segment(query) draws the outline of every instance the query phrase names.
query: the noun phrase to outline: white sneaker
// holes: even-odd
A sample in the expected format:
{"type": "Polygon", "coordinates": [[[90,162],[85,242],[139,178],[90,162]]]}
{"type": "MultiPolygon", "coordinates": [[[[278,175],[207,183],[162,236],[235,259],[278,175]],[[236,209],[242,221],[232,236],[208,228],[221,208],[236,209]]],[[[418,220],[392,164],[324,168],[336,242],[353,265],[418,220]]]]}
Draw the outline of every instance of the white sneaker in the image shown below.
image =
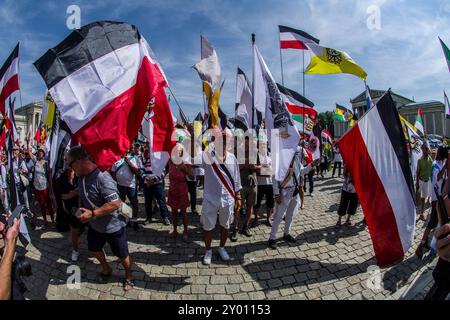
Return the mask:
{"type": "Polygon", "coordinates": [[[71,256],[71,261],[73,262],[77,262],[79,257],[79,252],[74,250],[73,249],[71,256]]]}
{"type": "Polygon", "coordinates": [[[218,252],[220,256],[223,261],[229,261],[230,259],[230,257],[224,247],[219,247],[218,252]]]}
{"type": "Polygon", "coordinates": [[[211,250],[206,250],[203,260],[203,264],[205,265],[209,265],[211,264],[212,254],[212,250],[210,249],[211,250]]]}

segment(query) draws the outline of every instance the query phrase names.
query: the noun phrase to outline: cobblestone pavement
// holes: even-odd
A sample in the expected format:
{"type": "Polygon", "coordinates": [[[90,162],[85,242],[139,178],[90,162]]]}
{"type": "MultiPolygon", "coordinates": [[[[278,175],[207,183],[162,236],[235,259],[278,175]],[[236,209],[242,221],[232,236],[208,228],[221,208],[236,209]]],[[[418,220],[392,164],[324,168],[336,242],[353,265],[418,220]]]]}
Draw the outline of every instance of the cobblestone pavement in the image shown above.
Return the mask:
{"type": "MultiPolygon", "coordinates": [[[[237,243],[227,243],[232,262],[223,263],[215,255],[211,266],[202,265],[204,250],[198,216],[190,215],[190,240],[185,244],[181,238],[175,240],[169,237],[170,227],[159,222],[148,224],[137,232],[129,229],[129,244],[137,288],[127,293],[122,290],[123,269],[107,248],[108,259],[114,271],[109,283],[101,284],[95,282],[100,265],[89,255],[84,233],[82,237],[80,258],[77,264],[81,269],[81,284],[79,289],[68,289],[67,284],[71,248],[67,233],[37,230],[32,233],[33,244],[29,246],[27,256],[32,264],[34,275],[27,279],[30,299],[181,299],[388,299],[394,297],[396,292],[413,281],[415,273],[426,264],[412,255],[423,232],[423,222],[418,222],[415,243],[408,253],[403,262],[387,269],[376,270],[373,249],[367,228],[360,223],[363,217],[360,208],[353,219],[354,225],[335,229],[342,179],[328,177],[315,181],[314,197],[305,194],[305,207],[296,218],[291,233],[298,238],[298,244],[290,245],[281,241],[277,250],[271,250],[265,245],[271,228],[263,224],[252,229],[253,237],[247,238],[241,234],[237,243]]],[[[218,247],[218,233],[214,234],[213,246],[218,247]]],[[[141,206],[144,199],[140,198],[141,206]]]]}

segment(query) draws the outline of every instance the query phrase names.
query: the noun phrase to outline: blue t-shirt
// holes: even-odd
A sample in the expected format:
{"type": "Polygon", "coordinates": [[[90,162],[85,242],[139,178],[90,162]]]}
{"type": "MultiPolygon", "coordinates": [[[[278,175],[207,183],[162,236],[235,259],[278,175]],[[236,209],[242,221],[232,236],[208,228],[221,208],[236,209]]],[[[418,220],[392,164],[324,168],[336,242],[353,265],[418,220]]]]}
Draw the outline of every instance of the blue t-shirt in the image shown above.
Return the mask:
{"type": "MultiPolygon", "coordinates": [[[[101,172],[98,168],[87,176],[80,179],[79,194],[82,207],[92,210],[101,206],[108,202],[119,200],[119,197],[116,183],[108,172],[101,172]]],[[[127,223],[124,217],[121,216],[116,209],[115,212],[97,219],[90,221],[89,226],[99,233],[108,233],[108,234],[116,232],[125,227],[127,223]]]]}

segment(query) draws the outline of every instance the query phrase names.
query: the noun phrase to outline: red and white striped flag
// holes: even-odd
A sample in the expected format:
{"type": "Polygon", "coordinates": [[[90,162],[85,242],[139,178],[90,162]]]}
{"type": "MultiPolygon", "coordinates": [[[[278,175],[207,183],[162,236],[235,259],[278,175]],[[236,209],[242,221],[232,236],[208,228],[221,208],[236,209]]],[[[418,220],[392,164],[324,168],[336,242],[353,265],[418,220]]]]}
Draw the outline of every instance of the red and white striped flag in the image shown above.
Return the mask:
{"type": "Polygon", "coordinates": [[[121,22],[99,21],[85,26],[73,32],[57,46],[50,50],[34,63],[45,82],[51,96],[60,112],[61,119],[67,124],[73,134],[73,138],[81,144],[94,159],[101,170],[107,170],[126,153],[138,132],[147,107],[152,99],[158,105],[158,99],[164,95],[164,87],[168,85],[164,74],[147,42],[135,26],[121,22]]]}
{"type": "Polygon", "coordinates": [[[401,261],[408,250],[411,246],[415,228],[415,206],[413,180],[411,172],[405,138],[399,116],[389,91],[380,99],[376,105],[372,108],[342,137],[338,143],[345,165],[351,174],[364,213],[371,237],[378,265],[385,267],[401,261]]]}
{"type": "Polygon", "coordinates": [[[6,114],[6,101],[15,91],[19,90],[18,67],[19,69],[19,42],[15,48],[7,59],[3,65],[0,70],[0,111],[5,118],[6,114]]]}
{"type": "Polygon", "coordinates": [[[333,141],[331,133],[328,130],[324,129],[323,129],[321,133],[321,135],[322,139],[331,144],[333,144],[333,141]]]}
{"type": "Polygon", "coordinates": [[[320,41],[307,33],[303,31],[280,25],[279,27],[280,37],[280,49],[284,49],[310,50],[306,44],[311,43],[319,44],[320,41]]]}

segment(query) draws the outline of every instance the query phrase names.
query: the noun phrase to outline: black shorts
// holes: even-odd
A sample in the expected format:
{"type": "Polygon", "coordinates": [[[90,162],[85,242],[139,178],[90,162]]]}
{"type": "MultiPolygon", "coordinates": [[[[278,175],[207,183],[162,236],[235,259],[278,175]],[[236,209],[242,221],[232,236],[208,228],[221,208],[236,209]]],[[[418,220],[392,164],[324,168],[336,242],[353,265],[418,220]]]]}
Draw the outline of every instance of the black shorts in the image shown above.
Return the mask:
{"type": "Polygon", "coordinates": [[[266,204],[267,208],[271,209],[274,208],[274,198],[273,189],[272,185],[258,185],[257,188],[257,199],[256,204],[253,208],[258,209],[260,208],[263,197],[266,196],[266,204]]]}
{"type": "Polygon", "coordinates": [[[126,227],[122,228],[116,232],[108,234],[106,233],[100,233],[96,231],[91,227],[90,226],[87,237],[88,243],[88,247],[89,251],[96,252],[102,251],[106,243],[108,243],[114,255],[119,258],[126,258],[129,254],[128,248],[126,227]]]}
{"type": "Polygon", "coordinates": [[[437,206],[437,201],[432,201],[431,205],[432,207],[430,217],[430,219],[427,225],[427,228],[430,229],[434,229],[437,227],[438,223],[438,214],[436,206],[437,206]]]}
{"type": "Polygon", "coordinates": [[[346,214],[351,215],[355,215],[358,205],[358,198],[356,193],[352,193],[342,190],[341,197],[340,205],[338,211],[339,216],[345,216],[346,214]]]}

